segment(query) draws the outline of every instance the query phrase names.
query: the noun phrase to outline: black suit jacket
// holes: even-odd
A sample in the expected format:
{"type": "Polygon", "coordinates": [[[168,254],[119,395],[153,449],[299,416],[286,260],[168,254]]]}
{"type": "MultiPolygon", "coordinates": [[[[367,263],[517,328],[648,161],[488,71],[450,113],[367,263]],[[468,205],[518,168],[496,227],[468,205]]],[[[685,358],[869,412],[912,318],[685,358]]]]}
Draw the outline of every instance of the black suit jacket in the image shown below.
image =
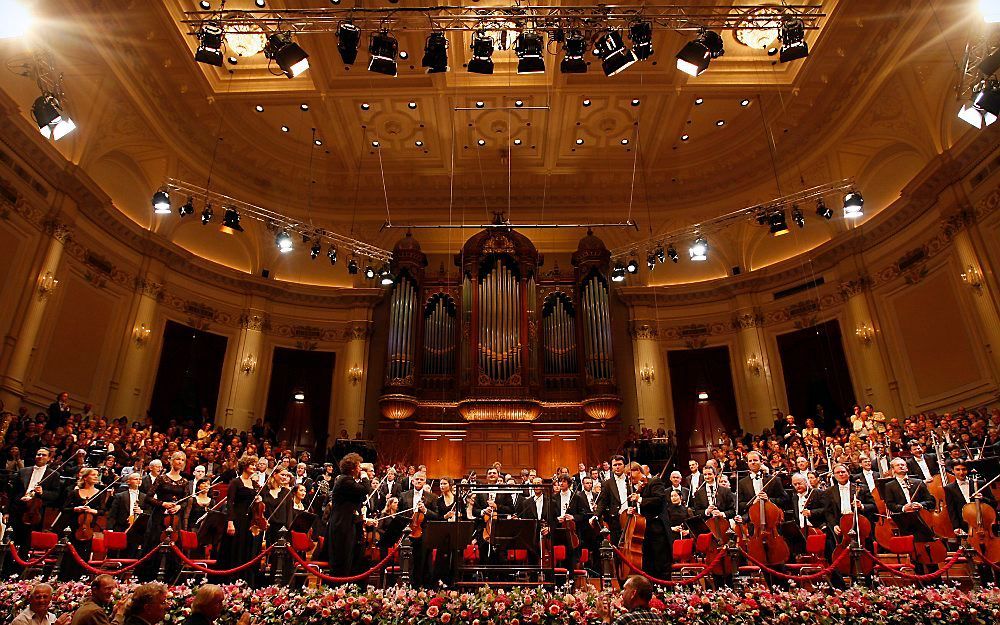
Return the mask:
{"type": "MultiPolygon", "coordinates": [[[[773,475],[769,474],[763,474],[762,484],[766,484],[765,491],[770,501],[783,510],[787,503],[787,496],[781,482],[781,478],[778,477],[772,480],[773,475]]],[[[737,487],[738,491],[739,507],[738,514],[745,519],[749,505],[757,494],[754,488],[753,482],[749,474],[740,480],[737,487]]]]}
{"type": "Polygon", "coordinates": [[[539,518],[534,494],[524,499],[518,513],[519,518],[524,519],[544,521],[552,528],[558,527],[558,505],[550,495],[548,493],[543,494],[542,509],[542,517],[539,518]]]}
{"type": "MultiPolygon", "coordinates": [[[[404,527],[410,524],[413,515],[412,511],[415,491],[412,488],[399,494],[399,503],[398,510],[403,513],[395,517],[392,526],[401,533],[404,527]]],[[[434,494],[426,491],[422,493],[421,500],[427,509],[425,516],[425,521],[437,521],[441,519],[437,512],[437,507],[433,505],[437,498],[434,494]]]]}
{"type": "MultiPolygon", "coordinates": [[[[963,509],[967,502],[957,482],[953,482],[944,487],[947,508],[953,528],[968,531],[968,525],[964,520],[962,513],[963,509]]],[[[989,487],[982,490],[983,498],[983,502],[995,508],[996,508],[996,502],[989,487]]],[[[981,480],[977,481],[974,486],[970,478],[970,496],[985,483],[981,480]]]]}
{"type": "MultiPolygon", "coordinates": [[[[717,486],[716,495],[716,507],[725,514],[726,518],[733,518],[735,515],[735,498],[730,488],[721,486],[717,486]]],[[[704,516],[705,512],[708,507],[708,498],[707,487],[700,487],[692,498],[691,508],[695,513],[704,516]]]]}
{"type": "MultiPolygon", "coordinates": [[[[690,490],[691,490],[692,475],[688,474],[682,478],[682,485],[690,490]]],[[[698,473],[699,478],[697,484],[694,488],[696,489],[704,483],[704,479],[700,471],[698,473]]]]}
{"type": "Polygon", "coordinates": [[[666,534],[666,526],[663,519],[663,513],[666,505],[669,501],[663,480],[653,476],[639,491],[640,497],[638,511],[646,520],[646,528],[648,533],[661,533],[666,534]]]}
{"type": "MultiPolygon", "coordinates": [[[[106,519],[107,526],[110,531],[123,531],[128,528],[130,514],[129,505],[129,493],[127,490],[113,496],[106,519]]],[[[138,494],[137,502],[140,507],[145,509],[145,503],[146,495],[140,491],[138,494]]]]}
{"type": "MultiPolygon", "coordinates": [[[[810,526],[821,529],[826,521],[826,501],[823,491],[815,489],[801,496],[806,500],[805,505],[805,509],[810,511],[810,515],[807,519],[810,526]]],[[[794,489],[789,496],[788,508],[785,511],[785,520],[793,523],[798,527],[800,526],[798,515],[798,508],[800,501],[800,496],[794,489]]]]}
{"type": "MultiPolygon", "coordinates": [[[[924,509],[934,510],[936,506],[936,500],[921,479],[907,478],[907,488],[912,502],[920,503],[924,509]]],[[[902,490],[902,486],[897,479],[891,479],[884,487],[885,504],[889,513],[899,513],[907,502],[906,497],[902,490]]]]}
{"type": "MultiPolygon", "coordinates": [[[[614,530],[614,528],[620,528],[619,513],[622,503],[619,491],[613,475],[611,479],[606,480],[602,483],[601,490],[596,503],[595,510],[595,515],[604,521],[614,530]]],[[[631,493],[631,486],[626,476],[626,492],[631,493]]]]}
{"type": "MultiPolygon", "coordinates": [[[[42,490],[41,498],[44,506],[54,506],[61,495],[61,484],[58,477],[52,477],[55,472],[51,465],[46,465],[41,484],[42,490]]],[[[18,470],[17,479],[12,480],[10,486],[10,501],[20,506],[20,499],[26,495],[34,468],[34,464],[18,470]]]]}
{"type": "MultiPolygon", "coordinates": [[[[923,480],[925,479],[922,471],[914,458],[907,459],[908,474],[909,476],[923,480]]],[[[934,454],[924,454],[923,458],[924,458],[931,476],[932,477],[939,474],[937,459],[934,454]]]]}
{"type": "MultiPolygon", "coordinates": [[[[841,517],[841,506],[842,502],[840,493],[839,484],[835,483],[824,492],[825,508],[825,517],[827,526],[831,528],[839,525],[841,517]]],[[[850,486],[851,498],[857,497],[862,506],[861,513],[873,523],[877,509],[873,497],[862,481],[861,486],[851,481],[850,486]]]]}
{"type": "Polygon", "coordinates": [[[58,401],[51,403],[48,409],[48,427],[50,430],[54,430],[58,427],[66,424],[71,416],[71,412],[68,408],[66,411],[62,410],[58,401]]]}

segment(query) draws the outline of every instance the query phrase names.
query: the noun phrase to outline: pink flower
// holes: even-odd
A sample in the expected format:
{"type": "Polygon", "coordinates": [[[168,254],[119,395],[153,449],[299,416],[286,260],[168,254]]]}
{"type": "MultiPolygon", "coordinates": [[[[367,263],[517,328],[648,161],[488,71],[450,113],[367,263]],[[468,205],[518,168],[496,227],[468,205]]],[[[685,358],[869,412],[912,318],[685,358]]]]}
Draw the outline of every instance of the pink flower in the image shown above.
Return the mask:
{"type": "Polygon", "coordinates": [[[439,606],[433,604],[428,607],[427,612],[427,617],[434,618],[438,616],[440,612],[439,606]]]}
{"type": "Polygon", "coordinates": [[[441,622],[446,624],[450,622],[452,617],[451,613],[447,612],[446,612],[441,615],[441,622]]]}

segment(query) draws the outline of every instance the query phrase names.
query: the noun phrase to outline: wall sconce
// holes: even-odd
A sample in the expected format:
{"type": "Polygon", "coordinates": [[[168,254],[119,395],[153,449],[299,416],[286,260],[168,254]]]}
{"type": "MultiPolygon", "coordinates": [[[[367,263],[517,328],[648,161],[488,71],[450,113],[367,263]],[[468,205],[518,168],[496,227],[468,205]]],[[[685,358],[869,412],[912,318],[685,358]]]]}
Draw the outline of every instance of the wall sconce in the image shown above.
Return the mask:
{"type": "Polygon", "coordinates": [[[133,339],[137,347],[141,349],[146,345],[151,335],[151,329],[142,323],[133,328],[133,339]]]}
{"type": "Polygon", "coordinates": [[[981,294],[983,286],[981,275],[976,267],[970,264],[960,275],[962,280],[968,285],[974,289],[977,293],[981,294]]]}
{"type": "Polygon", "coordinates": [[[655,371],[652,366],[647,363],[640,369],[640,379],[648,385],[652,384],[655,379],[655,371]]]}
{"type": "Polygon", "coordinates": [[[40,299],[45,300],[58,286],[59,282],[51,271],[47,271],[44,275],[39,278],[37,287],[40,299]]]}
{"type": "Polygon", "coordinates": [[[363,374],[363,371],[361,367],[357,365],[353,365],[348,371],[348,377],[352,384],[353,385],[357,385],[361,379],[363,374]]]}
{"type": "Polygon", "coordinates": [[[862,341],[866,346],[870,345],[875,335],[875,329],[866,323],[864,323],[856,329],[856,334],[860,341],[862,341]]]}
{"type": "Polygon", "coordinates": [[[257,363],[256,358],[252,354],[248,354],[242,361],[240,367],[242,372],[247,375],[251,375],[254,371],[257,363]]]}
{"type": "Polygon", "coordinates": [[[752,353],[747,359],[747,367],[750,372],[755,376],[759,376],[761,372],[762,364],[760,357],[756,353],[752,353]]]}

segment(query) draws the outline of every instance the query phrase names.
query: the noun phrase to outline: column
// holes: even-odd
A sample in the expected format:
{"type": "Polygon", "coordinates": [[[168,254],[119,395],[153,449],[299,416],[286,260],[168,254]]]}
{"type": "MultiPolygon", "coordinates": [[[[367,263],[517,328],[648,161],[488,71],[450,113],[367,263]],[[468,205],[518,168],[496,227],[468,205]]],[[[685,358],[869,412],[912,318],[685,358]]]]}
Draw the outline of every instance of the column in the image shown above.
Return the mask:
{"type": "Polygon", "coordinates": [[[110,385],[105,414],[114,418],[126,416],[131,420],[141,419],[151,398],[154,360],[157,351],[156,346],[162,335],[162,325],[157,322],[157,308],[163,292],[163,285],[151,277],[147,271],[146,277],[138,277],[130,308],[129,323],[123,333],[123,344],[119,352],[119,363],[110,385]]]}
{"type": "Polygon", "coordinates": [[[374,329],[370,321],[353,321],[345,331],[346,347],[338,354],[332,387],[338,399],[333,404],[339,408],[329,416],[328,429],[331,442],[339,433],[341,429],[347,429],[349,436],[353,438],[357,432],[364,432],[365,418],[365,404],[367,384],[367,370],[370,338],[374,329]]]}
{"type": "MultiPolygon", "coordinates": [[[[775,379],[770,365],[771,358],[763,332],[763,316],[758,308],[752,306],[748,311],[736,315],[734,322],[738,329],[737,336],[737,348],[734,358],[733,369],[739,373],[737,379],[743,388],[743,400],[739,416],[740,425],[746,432],[757,433],[773,426],[775,410],[779,393],[783,396],[784,392],[775,385],[781,381],[775,379]]],[[[745,296],[738,296],[737,305],[744,303],[745,296]]]]}
{"type": "Polygon", "coordinates": [[[646,427],[655,430],[659,428],[676,431],[670,384],[669,372],[661,350],[655,321],[633,321],[630,326],[633,348],[639,428],[646,427]]]}
{"type": "Polygon", "coordinates": [[[262,393],[266,392],[266,381],[261,373],[264,342],[264,332],[269,326],[269,320],[265,311],[255,308],[247,309],[241,316],[240,323],[241,329],[235,346],[234,357],[230,362],[230,370],[224,374],[220,394],[220,409],[224,408],[220,425],[224,428],[230,427],[242,430],[249,430],[257,418],[264,416],[257,413],[257,409],[262,393]]]}
{"type": "Polygon", "coordinates": [[[996,288],[996,277],[990,269],[988,257],[986,252],[987,244],[982,235],[977,224],[972,224],[968,227],[956,231],[953,240],[956,256],[960,264],[962,282],[972,290],[971,302],[985,341],[985,348],[991,367],[994,380],[1000,382],[1000,315],[998,311],[1000,294],[996,288]]]}
{"type": "Polygon", "coordinates": [[[865,275],[843,284],[840,288],[847,299],[845,307],[847,326],[841,329],[848,359],[857,366],[851,371],[858,402],[871,404],[888,416],[905,414],[894,373],[889,363],[887,350],[875,307],[870,300],[870,279],[865,275]]]}
{"type": "Polygon", "coordinates": [[[44,314],[47,300],[56,284],[56,278],[64,249],[64,244],[70,232],[68,226],[60,222],[53,220],[46,224],[47,237],[45,250],[33,281],[29,286],[30,292],[19,328],[12,328],[11,335],[15,337],[12,349],[6,354],[5,363],[1,363],[3,374],[0,378],[0,398],[3,402],[5,410],[16,412],[24,396],[24,383],[30,360],[44,314]]]}

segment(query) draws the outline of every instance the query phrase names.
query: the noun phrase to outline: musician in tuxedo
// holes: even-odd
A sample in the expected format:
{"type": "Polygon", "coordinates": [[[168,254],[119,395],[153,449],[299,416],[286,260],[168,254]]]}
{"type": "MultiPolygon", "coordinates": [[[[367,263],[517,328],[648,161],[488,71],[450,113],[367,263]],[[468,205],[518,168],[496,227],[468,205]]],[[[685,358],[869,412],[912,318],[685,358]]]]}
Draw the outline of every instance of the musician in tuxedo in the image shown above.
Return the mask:
{"type": "Polygon", "coordinates": [[[681,502],[686,503],[689,501],[690,489],[683,485],[683,478],[680,472],[675,470],[670,473],[669,478],[669,482],[666,486],[667,496],[669,496],[669,493],[675,491],[681,496],[681,502]]]}
{"type": "MultiPolygon", "coordinates": [[[[518,511],[514,505],[512,495],[505,493],[481,492],[477,494],[474,509],[476,516],[481,519],[488,514],[498,514],[504,516],[508,516],[515,515],[518,511]]],[[[499,485],[503,484],[499,471],[495,466],[488,469],[486,483],[492,485],[499,485]]]]}
{"type": "MultiPolygon", "coordinates": [[[[146,511],[146,495],[139,490],[141,479],[138,473],[131,473],[126,480],[128,489],[113,495],[106,518],[107,527],[109,531],[122,532],[128,531],[132,525],[130,521],[132,517],[137,518],[146,511]]],[[[137,557],[143,539],[141,530],[128,533],[126,553],[122,557],[130,558],[137,557]]]]}
{"type": "MultiPolygon", "coordinates": [[[[410,478],[410,489],[400,493],[398,510],[404,513],[397,516],[393,524],[397,528],[404,527],[410,524],[416,512],[422,513],[424,517],[424,522],[441,520],[433,504],[438,497],[424,489],[426,482],[426,473],[421,470],[413,474],[410,478]]],[[[413,558],[413,565],[411,583],[415,586],[423,586],[429,584],[432,578],[430,568],[430,553],[425,547],[423,538],[411,539],[413,558]]]]}
{"type": "MultiPolygon", "coordinates": [[[[884,499],[888,512],[893,516],[903,513],[919,512],[921,510],[934,510],[936,506],[936,499],[929,491],[923,479],[908,477],[908,462],[902,458],[897,457],[892,460],[891,465],[894,479],[887,482],[884,487],[884,499]]],[[[897,521],[900,533],[914,535],[915,541],[924,542],[936,540],[933,533],[922,521],[915,524],[900,523],[897,521]]],[[[924,574],[938,570],[936,564],[929,565],[915,564],[915,568],[918,574],[924,574]]]]}
{"type": "Polygon", "coordinates": [[[796,473],[792,475],[791,481],[792,487],[789,497],[789,506],[785,511],[785,522],[782,527],[782,533],[788,543],[792,556],[792,562],[797,557],[806,553],[806,539],[812,528],[819,529],[824,523],[824,514],[825,510],[823,506],[816,506],[821,492],[810,488],[806,477],[796,473]]]}
{"type": "Polygon", "coordinates": [[[876,480],[879,476],[873,467],[873,462],[871,457],[867,455],[862,455],[860,459],[860,470],[854,474],[854,479],[861,482],[871,493],[875,493],[876,484],[876,480]]]}
{"type": "Polygon", "coordinates": [[[532,481],[532,487],[531,494],[524,500],[518,513],[518,518],[540,521],[539,526],[538,536],[529,550],[530,556],[536,563],[540,556],[539,549],[541,540],[549,536],[553,528],[558,527],[559,511],[550,493],[550,487],[544,486],[542,478],[536,476],[532,481]]]}
{"type": "Polygon", "coordinates": [[[594,483],[593,478],[589,476],[583,477],[581,489],[576,491],[568,513],[572,515],[580,541],[581,549],[588,549],[588,565],[591,570],[596,571],[599,560],[599,552],[601,537],[600,533],[593,525],[589,523],[589,519],[593,517],[598,495],[593,492],[594,483]]]}
{"type": "Polygon", "coordinates": [[[611,461],[612,476],[602,483],[600,494],[597,500],[592,523],[599,519],[605,523],[610,531],[612,544],[619,544],[622,531],[619,514],[627,508],[627,501],[630,490],[624,457],[616,454],[611,461]]]}
{"type": "Polygon", "coordinates": [[[553,538],[553,545],[565,545],[566,557],[564,567],[571,571],[575,570],[578,557],[577,550],[572,547],[572,539],[569,529],[565,528],[565,521],[572,521],[574,525],[573,531],[579,540],[580,526],[576,525],[576,510],[579,505],[576,495],[580,494],[580,491],[573,491],[571,487],[574,479],[568,474],[562,474],[557,478],[558,490],[553,496],[553,504],[556,510],[557,523],[554,527],[553,538]]]}
{"type": "Polygon", "coordinates": [[[672,555],[667,548],[668,543],[667,528],[663,518],[664,507],[668,501],[664,483],[659,477],[653,476],[645,479],[642,466],[633,461],[629,466],[631,482],[635,487],[628,497],[629,508],[635,513],[644,516],[646,524],[642,548],[643,569],[652,576],[661,579],[670,579],[672,564],[672,555]]]}
{"type": "Polygon", "coordinates": [[[856,511],[863,515],[874,525],[877,508],[870,491],[862,484],[852,481],[847,466],[843,464],[837,464],[834,468],[834,483],[825,492],[825,521],[828,529],[838,540],[840,536],[840,520],[843,515],[852,513],[856,511]]]}
{"type": "Polygon", "coordinates": [[[161,460],[157,459],[154,459],[148,463],[148,472],[143,478],[140,485],[140,490],[145,494],[147,494],[163,471],[163,465],[161,460]]]}
{"type": "MultiPolygon", "coordinates": [[[[963,509],[966,504],[979,501],[990,506],[996,511],[996,501],[989,487],[984,487],[987,481],[970,478],[967,463],[962,459],[951,464],[956,481],[946,485],[944,489],[949,517],[956,536],[963,537],[971,530],[963,517],[963,509]]],[[[978,566],[982,584],[996,583],[996,574],[994,568],[984,563],[978,566]]]]}
{"type": "Polygon", "coordinates": [[[718,485],[713,467],[706,467],[703,472],[704,482],[691,497],[691,508],[696,515],[722,517],[732,519],[735,515],[735,498],[730,488],[718,485]]]}
{"type": "Polygon", "coordinates": [[[914,440],[910,444],[911,457],[907,463],[908,474],[912,477],[917,478],[926,482],[931,481],[935,475],[939,474],[937,460],[934,454],[924,454],[923,447],[918,441],[914,440]]]}
{"type": "Polygon", "coordinates": [[[71,409],[69,403],[69,393],[63,392],[57,396],[56,401],[49,405],[48,410],[48,418],[47,427],[49,431],[53,431],[67,423],[71,416],[71,409]]]}
{"type": "Polygon", "coordinates": [[[682,482],[683,486],[687,487],[691,493],[699,488],[703,482],[703,478],[698,461],[694,460],[690,460],[688,464],[689,471],[689,475],[685,476],[682,482]]]}
{"type": "Polygon", "coordinates": [[[49,462],[50,458],[50,449],[41,446],[36,452],[34,465],[20,469],[10,484],[10,513],[9,517],[13,532],[14,542],[22,554],[26,555],[29,548],[31,531],[41,528],[44,524],[44,518],[47,508],[56,507],[61,494],[60,482],[49,462]],[[24,522],[24,515],[34,497],[41,498],[40,522],[30,524],[24,522]]]}
{"type": "Polygon", "coordinates": [[[575,491],[580,491],[583,487],[583,481],[590,476],[590,474],[585,463],[578,463],[578,472],[573,477],[573,481],[572,486],[575,491]]]}
{"type": "Polygon", "coordinates": [[[748,474],[737,482],[739,506],[738,514],[741,518],[746,519],[749,506],[757,500],[770,501],[781,509],[785,508],[787,497],[779,477],[767,475],[762,468],[762,458],[758,452],[754,451],[747,454],[748,474]]]}

